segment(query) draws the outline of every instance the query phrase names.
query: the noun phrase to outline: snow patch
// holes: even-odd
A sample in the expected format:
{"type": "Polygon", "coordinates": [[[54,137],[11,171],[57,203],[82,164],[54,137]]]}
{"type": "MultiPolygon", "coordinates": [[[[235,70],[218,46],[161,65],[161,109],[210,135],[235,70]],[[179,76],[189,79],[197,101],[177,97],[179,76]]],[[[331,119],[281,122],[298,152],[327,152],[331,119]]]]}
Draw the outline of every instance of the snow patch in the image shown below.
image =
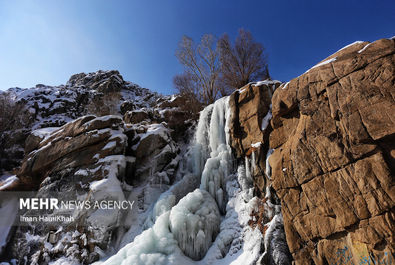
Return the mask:
{"type": "Polygon", "coordinates": [[[352,43],[345,46],[337,51],[336,53],[345,49],[354,45],[363,43],[365,41],[356,41],[352,43]]]}
{"type": "Polygon", "coordinates": [[[367,49],[371,44],[372,43],[368,43],[368,44],[364,46],[361,50],[358,51],[358,53],[361,53],[367,49]]]}
{"type": "Polygon", "coordinates": [[[16,175],[13,175],[9,176],[2,176],[0,179],[0,191],[6,189],[14,184],[14,183],[19,181],[19,179],[16,175]]]}
{"type": "Polygon", "coordinates": [[[258,142],[251,144],[251,147],[255,148],[259,148],[260,147],[262,143],[261,142],[258,142]]]}
{"type": "Polygon", "coordinates": [[[267,113],[263,118],[261,124],[261,130],[264,131],[267,127],[269,125],[270,121],[272,118],[272,113],[271,108],[272,110],[272,105],[271,103],[269,109],[267,113]]]}
{"type": "Polygon", "coordinates": [[[305,72],[306,73],[315,68],[331,63],[335,61],[336,61],[337,57],[336,57],[329,59],[315,65],[305,72]]]}
{"type": "Polygon", "coordinates": [[[289,82],[285,83],[285,84],[282,88],[284,91],[286,89],[289,84],[289,82]]]}

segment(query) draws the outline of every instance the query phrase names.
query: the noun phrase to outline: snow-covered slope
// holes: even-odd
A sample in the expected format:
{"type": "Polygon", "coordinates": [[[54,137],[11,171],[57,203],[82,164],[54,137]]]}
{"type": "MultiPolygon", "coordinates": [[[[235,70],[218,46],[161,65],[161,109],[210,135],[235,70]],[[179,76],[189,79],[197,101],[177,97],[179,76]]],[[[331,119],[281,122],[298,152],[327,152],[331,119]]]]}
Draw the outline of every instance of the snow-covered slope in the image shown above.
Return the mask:
{"type": "Polygon", "coordinates": [[[136,108],[151,107],[159,97],[159,95],[130,82],[124,81],[118,71],[99,71],[93,73],[73,75],[66,85],[54,86],[47,86],[39,84],[32,88],[10,88],[4,93],[9,93],[11,97],[14,101],[23,103],[30,115],[33,129],[55,126],[60,126],[68,122],[85,114],[92,114],[92,110],[86,108],[91,102],[101,96],[105,96],[115,92],[120,94],[114,103],[116,106],[116,111],[121,112],[121,105],[131,104],[130,110],[136,108]]]}

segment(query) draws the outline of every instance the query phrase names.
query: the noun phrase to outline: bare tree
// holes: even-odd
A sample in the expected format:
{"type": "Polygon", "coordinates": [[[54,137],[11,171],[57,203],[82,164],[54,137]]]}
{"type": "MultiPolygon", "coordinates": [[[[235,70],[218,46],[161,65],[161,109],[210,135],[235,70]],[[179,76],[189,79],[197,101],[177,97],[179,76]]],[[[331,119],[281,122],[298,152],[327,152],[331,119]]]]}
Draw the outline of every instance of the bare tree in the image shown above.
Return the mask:
{"type": "Polygon", "coordinates": [[[221,74],[220,78],[223,91],[237,89],[247,84],[252,81],[264,80],[270,78],[264,52],[264,48],[262,44],[255,41],[251,33],[242,29],[240,29],[234,45],[232,45],[227,34],[224,34],[218,41],[218,48],[220,56],[220,70],[221,74]]]}
{"type": "Polygon", "coordinates": [[[184,72],[184,73],[176,75],[173,79],[173,83],[178,91],[181,95],[189,97],[193,96],[194,97],[200,101],[202,100],[200,97],[200,93],[197,80],[194,80],[194,76],[188,72],[184,72]]]}
{"type": "Polygon", "coordinates": [[[194,98],[198,101],[207,104],[214,102],[218,97],[227,95],[252,81],[256,81],[270,78],[266,61],[263,45],[255,41],[250,32],[240,29],[233,46],[229,38],[225,33],[216,43],[216,39],[213,35],[207,34],[203,36],[199,45],[196,45],[190,37],[184,36],[180,42],[176,54],[177,58],[184,67],[184,73],[175,76],[173,82],[179,93],[194,98]]]}
{"type": "Polygon", "coordinates": [[[202,38],[198,46],[196,45],[190,37],[184,36],[183,37],[176,52],[176,56],[181,64],[184,66],[184,73],[174,77],[173,82],[177,90],[182,94],[186,94],[193,95],[198,100],[206,104],[210,104],[216,100],[220,93],[220,90],[218,85],[219,69],[219,54],[216,45],[216,40],[214,36],[206,33],[202,38]]]}

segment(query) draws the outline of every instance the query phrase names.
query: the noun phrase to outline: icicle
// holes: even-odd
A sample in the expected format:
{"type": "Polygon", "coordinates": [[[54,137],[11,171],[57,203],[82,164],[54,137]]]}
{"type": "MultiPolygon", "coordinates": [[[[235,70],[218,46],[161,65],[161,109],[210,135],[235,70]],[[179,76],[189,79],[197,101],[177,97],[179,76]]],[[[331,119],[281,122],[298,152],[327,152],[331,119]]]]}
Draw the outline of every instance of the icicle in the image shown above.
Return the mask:
{"type": "Polygon", "coordinates": [[[209,192],[211,196],[215,197],[215,185],[213,181],[210,181],[209,184],[209,192]]]}
{"type": "Polygon", "coordinates": [[[205,163],[209,155],[209,131],[210,123],[214,105],[209,105],[201,112],[197,128],[195,135],[195,143],[192,149],[192,153],[193,159],[192,166],[193,172],[195,176],[200,176],[204,168],[205,163]]]}
{"type": "Polygon", "coordinates": [[[210,135],[210,139],[211,157],[214,157],[218,155],[217,152],[218,147],[222,144],[226,144],[225,127],[225,110],[227,103],[228,98],[223,98],[219,100],[218,100],[214,103],[214,107],[212,113],[210,124],[210,129],[209,133],[210,135]]]}
{"type": "Polygon", "coordinates": [[[251,158],[252,173],[255,171],[256,167],[256,158],[255,151],[252,151],[251,158]]]}
{"type": "Polygon", "coordinates": [[[272,110],[272,106],[270,103],[270,107],[267,113],[263,119],[262,118],[261,126],[261,130],[264,131],[267,127],[269,125],[270,121],[272,118],[272,113],[271,108],[272,110]]]}
{"type": "Polygon", "coordinates": [[[271,155],[274,151],[274,149],[269,149],[266,156],[266,161],[265,165],[266,169],[265,168],[265,173],[269,180],[270,178],[271,180],[271,167],[269,161],[269,159],[271,155]]]}
{"type": "Polygon", "coordinates": [[[247,179],[250,180],[252,179],[251,173],[250,162],[248,157],[246,155],[245,158],[245,174],[247,179]]]}
{"type": "Polygon", "coordinates": [[[216,200],[218,204],[219,205],[223,205],[223,192],[222,188],[221,188],[217,190],[216,195],[216,200]]]}
{"type": "MultiPolygon", "coordinates": [[[[204,246],[202,247],[206,248],[206,241],[205,232],[204,234],[203,230],[199,230],[199,231],[196,236],[195,243],[195,245],[200,246],[204,246]]],[[[199,256],[202,254],[198,252],[202,251],[201,250],[200,247],[194,249],[194,254],[195,256],[199,256]]],[[[208,247],[207,248],[208,250],[208,247]]]]}

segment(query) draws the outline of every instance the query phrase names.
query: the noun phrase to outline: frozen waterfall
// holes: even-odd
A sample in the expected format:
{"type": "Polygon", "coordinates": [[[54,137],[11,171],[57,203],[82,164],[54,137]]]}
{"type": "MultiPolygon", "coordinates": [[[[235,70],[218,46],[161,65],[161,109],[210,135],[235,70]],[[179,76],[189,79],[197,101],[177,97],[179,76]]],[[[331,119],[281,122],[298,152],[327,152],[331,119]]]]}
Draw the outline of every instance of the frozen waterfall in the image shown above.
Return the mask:
{"type": "MultiPolygon", "coordinates": [[[[200,188],[209,192],[216,201],[221,212],[224,214],[226,210],[226,202],[227,202],[224,178],[231,173],[232,159],[231,149],[229,143],[229,127],[228,125],[230,113],[228,105],[229,97],[225,97],[218,100],[214,103],[208,130],[208,136],[210,151],[210,156],[207,160],[202,174],[200,188]]],[[[197,134],[202,133],[197,130],[197,134]]],[[[196,138],[204,137],[201,135],[196,138]]]]}
{"type": "Polygon", "coordinates": [[[107,260],[96,263],[116,265],[123,264],[192,264],[255,264],[259,258],[266,261],[268,256],[274,253],[271,245],[277,237],[278,231],[277,227],[282,227],[282,219],[277,206],[270,203],[270,198],[266,202],[268,209],[267,214],[273,217],[273,221],[267,224],[269,231],[268,235],[262,235],[258,228],[254,228],[249,225],[252,214],[258,210],[258,198],[253,196],[253,180],[251,174],[256,162],[254,157],[245,159],[244,163],[239,160],[239,165],[236,169],[230,145],[229,126],[230,118],[229,97],[224,97],[209,105],[201,112],[193,143],[188,149],[187,155],[178,170],[179,180],[159,197],[145,223],[145,230],[132,241],[107,260]],[[262,257],[261,246],[266,246],[266,251],[262,257]]]}

